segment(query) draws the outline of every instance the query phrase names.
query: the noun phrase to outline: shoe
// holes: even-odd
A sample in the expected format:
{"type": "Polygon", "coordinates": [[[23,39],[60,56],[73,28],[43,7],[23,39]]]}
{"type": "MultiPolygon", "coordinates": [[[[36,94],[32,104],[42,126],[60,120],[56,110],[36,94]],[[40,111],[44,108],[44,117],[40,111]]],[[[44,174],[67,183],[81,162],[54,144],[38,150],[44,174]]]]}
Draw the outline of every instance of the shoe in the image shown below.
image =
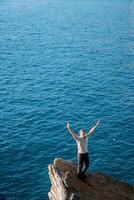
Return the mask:
{"type": "Polygon", "coordinates": [[[84,174],[86,173],[82,172],[82,177],[86,179],[89,178],[84,174]]]}
{"type": "Polygon", "coordinates": [[[77,174],[77,177],[83,181],[85,181],[83,175],[81,174],[77,174]]]}

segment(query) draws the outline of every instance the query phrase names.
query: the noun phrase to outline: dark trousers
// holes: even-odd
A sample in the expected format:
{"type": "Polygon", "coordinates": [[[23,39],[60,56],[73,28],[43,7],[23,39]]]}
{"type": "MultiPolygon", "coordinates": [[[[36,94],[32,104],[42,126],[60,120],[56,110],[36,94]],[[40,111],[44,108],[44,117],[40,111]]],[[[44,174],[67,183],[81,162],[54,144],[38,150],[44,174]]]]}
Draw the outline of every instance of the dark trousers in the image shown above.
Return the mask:
{"type": "Polygon", "coordinates": [[[84,174],[88,168],[89,166],[89,157],[88,153],[83,153],[85,154],[78,153],[78,170],[77,170],[79,175],[84,174]]]}

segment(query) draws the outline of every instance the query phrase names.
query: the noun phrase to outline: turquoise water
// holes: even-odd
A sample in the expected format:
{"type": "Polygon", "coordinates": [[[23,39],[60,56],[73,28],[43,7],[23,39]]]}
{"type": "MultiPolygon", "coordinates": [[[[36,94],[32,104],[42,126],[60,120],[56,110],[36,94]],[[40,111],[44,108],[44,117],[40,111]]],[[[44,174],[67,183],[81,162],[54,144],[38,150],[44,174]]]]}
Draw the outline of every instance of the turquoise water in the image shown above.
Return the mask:
{"type": "Polygon", "coordinates": [[[91,138],[89,142],[90,162],[90,171],[95,172],[100,171],[130,183],[134,183],[134,103],[134,91],[133,87],[134,77],[134,1],[130,0],[66,0],[0,0],[0,162],[0,193],[1,199],[48,200],[47,194],[50,189],[50,184],[47,167],[57,157],[77,161],[76,156],[77,151],[75,142],[66,129],[66,122],[69,120],[77,134],[80,128],[88,130],[94,125],[97,119],[101,119],[101,125],[91,138]]]}

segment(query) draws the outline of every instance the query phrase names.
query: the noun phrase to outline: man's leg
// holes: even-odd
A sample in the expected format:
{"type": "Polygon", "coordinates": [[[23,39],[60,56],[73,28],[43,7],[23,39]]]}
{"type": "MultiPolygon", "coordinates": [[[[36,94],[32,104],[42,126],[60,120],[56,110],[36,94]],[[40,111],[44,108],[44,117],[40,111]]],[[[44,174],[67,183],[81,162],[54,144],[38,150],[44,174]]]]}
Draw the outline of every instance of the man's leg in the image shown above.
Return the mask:
{"type": "Polygon", "coordinates": [[[83,156],[80,154],[78,154],[78,167],[77,171],[78,173],[78,177],[81,177],[82,175],[82,171],[84,163],[83,156]]]}
{"type": "Polygon", "coordinates": [[[89,157],[87,152],[84,156],[84,162],[85,166],[83,172],[82,170],[83,175],[84,175],[89,166],[89,157]]]}

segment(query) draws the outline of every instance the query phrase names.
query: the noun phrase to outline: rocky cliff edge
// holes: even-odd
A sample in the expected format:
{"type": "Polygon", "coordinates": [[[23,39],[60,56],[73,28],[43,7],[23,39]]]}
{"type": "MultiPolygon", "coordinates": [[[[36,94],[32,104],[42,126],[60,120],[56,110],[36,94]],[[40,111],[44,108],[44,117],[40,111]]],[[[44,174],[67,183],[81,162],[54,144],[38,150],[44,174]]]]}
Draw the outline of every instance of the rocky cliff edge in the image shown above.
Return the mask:
{"type": "Polygon", "coordinates": [[[106,175],[102,173],[94,173],[96,174],[86,173],[87,177],[84,181],[77,178],[77,164],[61,159],[54,159],[54,164],[50,164],[48,167],[49,171],[49,175],[52,186],[51,185],[51,190],[48,194],[50,200],[134,200],[134,186],[130,184],[123,182],[117,180],[110,176],[106,175]]]}

